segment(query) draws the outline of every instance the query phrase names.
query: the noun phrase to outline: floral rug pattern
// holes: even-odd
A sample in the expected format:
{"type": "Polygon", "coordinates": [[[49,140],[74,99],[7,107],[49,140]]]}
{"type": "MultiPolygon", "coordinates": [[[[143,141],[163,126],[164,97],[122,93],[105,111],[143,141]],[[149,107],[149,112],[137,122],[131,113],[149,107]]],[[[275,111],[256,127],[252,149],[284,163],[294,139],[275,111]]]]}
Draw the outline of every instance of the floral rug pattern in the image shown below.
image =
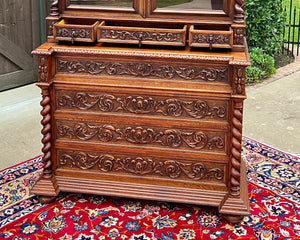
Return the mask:
{"type": "Polygon", "coordinates": [[[161,240],[238,239],[287,240],[300,239],[300,178],[299,174],[300,158],[280,151],[250,139],[243,137],[243,158],[246,162],[251,215],[244,218],[240,224],[232,224],[225,221],[214,208],[192,205],[118,198],[92,195],[76,194],[61,194],[55,202],[50,204],[38,204],[36,197],[29,194],[30,189],[41,173],[43,165],[39,156],[22,164],[0,172],[0,239],[24,240],[31,239],[76,240],[161,240]]]}

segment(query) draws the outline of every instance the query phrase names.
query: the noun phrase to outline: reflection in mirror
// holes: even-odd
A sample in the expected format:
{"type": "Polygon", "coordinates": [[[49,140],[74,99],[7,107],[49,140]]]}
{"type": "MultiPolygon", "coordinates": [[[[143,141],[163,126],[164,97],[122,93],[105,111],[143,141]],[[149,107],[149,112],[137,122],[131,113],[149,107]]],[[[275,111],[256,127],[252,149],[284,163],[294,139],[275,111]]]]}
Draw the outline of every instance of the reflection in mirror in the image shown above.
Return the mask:
{"type": "Polygon", "coordinates": [[[179,10],[188,9],[194,9],[192,10],[203,9],[222,10],[223,10],[223,0],[156,0],[157,8],[162,8],[181,9],[179,10]]]}
{"type": "Polygon", "coordinates": [[[133,5],[133,0],[71,0],[70,3],[73,4],[87,5],[100,6],[107,6],[124,7],[132,7],[133,5]]]}

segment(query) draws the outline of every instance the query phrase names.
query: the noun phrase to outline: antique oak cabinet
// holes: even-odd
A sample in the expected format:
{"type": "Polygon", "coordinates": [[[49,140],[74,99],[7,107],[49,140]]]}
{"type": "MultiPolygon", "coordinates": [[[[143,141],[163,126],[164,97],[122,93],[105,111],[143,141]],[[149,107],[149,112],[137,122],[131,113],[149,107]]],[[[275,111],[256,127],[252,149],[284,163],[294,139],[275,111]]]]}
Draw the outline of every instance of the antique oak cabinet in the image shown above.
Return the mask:
{"type": "Polygon", "coordinates": [[[244,35],[244,0],[183,0],[180,5],[167,6],[164,0],[52,0],[50,13],[48,17],[49,31],[47,42],[32,52],[38,59],[38,85],[42,91],[42,134],[44,170],[42,176],[32,189],[32,193],[37,194],[41,202],[50,202],[62,191],[109,195],[206,205],[218,208],[220,214],[230,221],[236,222],[249,213],[245,165],[241,158],[243,102],[245,98],[245,68],[250,64],[244,35]]]}

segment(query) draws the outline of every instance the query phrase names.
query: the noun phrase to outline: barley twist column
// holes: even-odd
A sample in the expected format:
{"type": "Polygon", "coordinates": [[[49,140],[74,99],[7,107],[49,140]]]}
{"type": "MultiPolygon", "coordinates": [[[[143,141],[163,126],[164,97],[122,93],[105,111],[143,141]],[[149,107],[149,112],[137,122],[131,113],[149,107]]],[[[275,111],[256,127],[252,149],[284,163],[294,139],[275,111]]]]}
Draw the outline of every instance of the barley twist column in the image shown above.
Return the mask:
{"type": "Polygon", "coordinates": [[[240,180],[241,158],[241,153],[242,143],[241,145],[242,137],[242,116],[243,118],[242,109],[242,105],[243,105],[242,101],[236,100],[234,100],[234,108],[232,122],[232,146],[231,155],[232,153],[231,161],[232,169],[231,167],[230,180],[231,187],[230,190],[230,195],[235,196],[239,196],[240,194],[240,180]]]}
{"type": "Polygon", "coordinates": [[[41,112],[41,114],[43,117],[41,123],[43,126],[41,133],[43,134],[42,142],[43,144],[42,152],[44,153],[43,159],[44,165],[44,170],[43,177],[46,178],[50,178],[52,177],[51,166],[51,109],[49,93],[48,86],[40,86],[42,89],[42,94],[43,98],[40,104],[43,108],[41,112]]]}

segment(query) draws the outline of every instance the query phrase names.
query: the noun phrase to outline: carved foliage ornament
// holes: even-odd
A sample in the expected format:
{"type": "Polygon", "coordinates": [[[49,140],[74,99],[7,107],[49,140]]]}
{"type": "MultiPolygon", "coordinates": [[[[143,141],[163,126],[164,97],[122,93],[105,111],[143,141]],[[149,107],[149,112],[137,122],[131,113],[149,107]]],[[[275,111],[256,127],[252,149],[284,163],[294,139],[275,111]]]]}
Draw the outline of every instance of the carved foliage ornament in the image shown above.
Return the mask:
{"type": "Polygon", "coordinates": [[[104,94],[102,95],[92,95],[84,92],[80,92],[73,95],[64,95],[59,97],[58,102],[58,108],[75,108],[83,110],[96,109],[104,112],[121,111],[139,114],[146,114],[157,113],[166,116],[173,116],[178,117],[185,114],[190,117],[199,119],[207,117],[224,119],[226,116],[226,105],[219,105],[210,107],[207,101],[198,100],[194,101],[185,101],[177,99],[156,100],[151,97],[144,97],[140,96],[136,97],[131,96],[119,98],[113,95],[104,94]]]}
{"type": "Polygon", "coordinates": [[[56,37],[71,38],[71,39],[78,38],[86,38],[90,39],[91,37],[91,31],[90,29],[86,29],[80,28],[82,29],[65,28],[58,28],[57,30],[56,37]]]}
{"type": "Polygon", "coordinates": [[[193,43],[213,44],[230,44],[230,35],[214,35],[194,34],[193,37],[193,43]]]}
{"type": "Polygon", "coordinates": [[[168,160],[166,161],[160,161],[156,162],[151,159],[145,159],[140,157],[134,158],[117,158],[111,155],[95,155],[87,154],[83,152],[73,152],[71,153],[61,153],[59,156],[59,164],[62,166],[66,166],[74,168],[79,168],[84,170],[91,169],[96,167],[100,170],[104,172],[113,172],[122,171],[128,173],[139,175],[147,175],[151,174],[158,175],[164,177],[168,177],[174,179],[181,177],[183,175],[191,179],[196,180],[208,179],[223,180],[224,176],[223,170],[216,168],[208,170],[204,164],[200,163],[193,163],[187,164],[177,161],[168,160]]]}
{"type": "Polygon", "coordinates": [[[235,68],[234,69],[234,94],[244,94],[245,92],[245,72],[243,67],[237,67],[235,68]]]}
{"type": "Polygon", "coordinates": [[[224,139],[219,136],[210,137],[205,133],[200,131],[190,132],[186,132],[172,129],[168,130],[158,131],[150,128],[136,127],[129,127],[121,129],[118,129],[111,125],[106,125],[108,124],[98,126],[85,123],[80,123],[69,125],[61,123],[58,120],[57,129],[58,137],[76,138],[85,141],[93,139],[97,139],[103,142],[114,142],[122,140],[135,144],[158,144],[169,147],[180,147],[185,144],[187,146],[195,150],[208,149],[208,150],[217,149],[224,149],[225,145],[224,139]]]}
{"type": "Polygon", "coordinates": [[[75,60],[71,61],[69,60],[57,59],[57,68],[58,72],[67,73],[85,73],[95,75],[124,75],[136,77],[148,77],[164,79],[170,79],[177,78],[187,80],[195,80],[210,81],[227,82],[228,80],[227,68],[221,67],[202,67],[180,66],[164,65],[145,63],[129,63],[113,62],[115,63],[92,61],[83,61],[75,60]]]}
{"type": "Polygon", "coordinates": [[[39,56],[38,61],[39,62],[38,67],[38,72],[39,82],[48,82],[48,57],[46,56],[39,56]]]}
{"type": "Polygon", "coordinates": [[[183,33],[162,32],[156,32],[136,31],[129,31],[115,30],[111,30],[101,29],[100,34],[100,39],[105,39],[122,40],[126,40],[147,41],[168,42],[181,42],[183,38],[183,33]]]}

